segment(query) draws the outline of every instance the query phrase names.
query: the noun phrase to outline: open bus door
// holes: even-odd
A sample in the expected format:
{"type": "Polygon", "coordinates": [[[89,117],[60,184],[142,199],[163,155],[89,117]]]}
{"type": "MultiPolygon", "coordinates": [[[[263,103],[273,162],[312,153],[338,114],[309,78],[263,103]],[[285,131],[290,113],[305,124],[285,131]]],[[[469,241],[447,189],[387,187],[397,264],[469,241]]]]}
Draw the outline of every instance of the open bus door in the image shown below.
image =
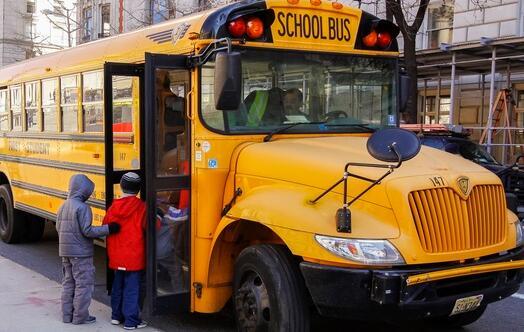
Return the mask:
{"type": "Polygon", "coordinates": [[[145,62],[145,168],[147,215],[146,300],[148,312],[152,314],[168,312],[188,311],[190,302],[190,251],[190,123],[186,115],[189,108],[190,74],[186,56],[155,54],[146,53],[145,62]]]}
{"type": "MultiPolygon", "coordinates": [[[[144,96],[144,64],[112,63],[105,63],[104,71],[105,110],[104,114],[105,176],[105,199],[106,209],[110,206],[114,198],[115,189],[118,185],[123,174],[130,171],[136,172],[144,179],[144,167],[144,136],[140,134],[144,127],[144,114],[143,110],[144,96]]],[[[107,291],[111,290],[114,276],[114,272],[107,267],[107,291]]],[[[145,187],[143,181],[141,195],[145,195],[145,187]]]]}

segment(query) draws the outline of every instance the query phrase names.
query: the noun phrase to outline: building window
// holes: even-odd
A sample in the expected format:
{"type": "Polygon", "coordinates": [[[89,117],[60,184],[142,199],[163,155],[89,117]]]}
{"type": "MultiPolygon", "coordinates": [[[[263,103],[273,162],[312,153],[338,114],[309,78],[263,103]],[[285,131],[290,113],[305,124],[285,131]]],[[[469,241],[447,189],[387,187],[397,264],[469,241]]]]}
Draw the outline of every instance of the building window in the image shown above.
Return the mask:
{"type": "Polygon", "coordinates": [[[56,104],[57,102],[56,98],[57,80],[55,79],[51,79],[42,81],[42,99],[43,121],[43,130],[49,132],[56,132],[58,128],[57,127],[57,108],[56,104]]]}
{"type": "Polygon", "coordinates": [[[88,7],[83,9],[83,30],[84,28],[83,36],[83,40],[86,41],[92,40],[91,39],[93,24],[92,7],[88,7]]]}
{"type": "Polygon", "coordinates": [[[38,117],[39,119],[38,106],[38,82],[25,83],[25,104],[26,122],[26,126],[27,130],[39,130],[39,122],[38,117]]]}
{"type": "Polygon", "coordinates": [[[35,1],[30,0],[28,1],[27,2],[27,10],[26,10],[28,14],[34,14],[36,11],[36,6],[35,1]]]}
{"type": "Polygon", "coordinates": [[[78,80],[77,75],[71,75],[71,76],[60,77],[61,95],[61,106],[62,132],[78,132],[78,80]]]}
{"type": "Polygon", "coordinates": [[[21,85],[17,86],[10,87],[10,107],[12,114],[12,129],[16,131],[22,131],[22,114],[21,107],[22,103],[21,96],[21,85]]]}
{"type": "Polygon", "coordinates": [[[103,73],[100,71],[97,72],[83,73],[83,121],[84,132],[103,132],[103,73]]]}
{"type": "Polygon", "coordinates": [[[101,38],[110,36],[110,4],[103,4],[105,5],[101,5],[101,11],[100,9],[101,14],[101,18],[100,23],[101,21],[101,27],[100,32],[101,30],[100,36],[101,38]]]}
{"type": "Polygon", "coordinates": [[[174,9],[173,11],[169,0],[151,0],[150,7],[151,16],[151,20],[152,24],[160,23],[174,17],[174,9]]]}
{"type": "Polygon", "coordinates": [[[428,48],[438,48],[441,43],[452,43],[453,26],[454,0],[442,0],[434,6],[428,8],[428,21],[427,30],[428,48]]]}
{"type": "Polygon", "coordinates": [[[5,131],[9,130],[9,112],[8,95],[8,91],[7,89],[3,89],[1,90],[0,91],[0,130],[5,131]]]}
{"type": "MultiPolygon", "coordinates": [[[[425,99],[425,104],[426,108],[424,114],[420,114],[421,117],[424,117],[424,124],[449,124],[450,122],[449,114],[451,101],[449,96],[441,96],[439,102],[440,106],[437,111],[437,100],[436,96],[427,96],[425,99]]],[[[424,98],[422,95],[422,103],[424,102],[424,98]]]]}

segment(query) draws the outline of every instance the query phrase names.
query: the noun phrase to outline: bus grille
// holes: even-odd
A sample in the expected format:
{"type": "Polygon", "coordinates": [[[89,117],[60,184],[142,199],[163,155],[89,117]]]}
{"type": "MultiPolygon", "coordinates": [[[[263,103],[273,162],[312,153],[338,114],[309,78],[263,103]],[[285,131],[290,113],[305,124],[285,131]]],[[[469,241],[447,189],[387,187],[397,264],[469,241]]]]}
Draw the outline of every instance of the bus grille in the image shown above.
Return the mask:
{"type": "Polygon", "coordinates": [[[410,192],[409,197],[409,202],[419,237],[424,250],[429,253],[444,253],[479,248],[496,244],[502,242],[506,237],[505,207],[505,197],[502,186],[496,185],[479,185],[474,187],[466,200],[450,188],[437,188],[410,192]]]}

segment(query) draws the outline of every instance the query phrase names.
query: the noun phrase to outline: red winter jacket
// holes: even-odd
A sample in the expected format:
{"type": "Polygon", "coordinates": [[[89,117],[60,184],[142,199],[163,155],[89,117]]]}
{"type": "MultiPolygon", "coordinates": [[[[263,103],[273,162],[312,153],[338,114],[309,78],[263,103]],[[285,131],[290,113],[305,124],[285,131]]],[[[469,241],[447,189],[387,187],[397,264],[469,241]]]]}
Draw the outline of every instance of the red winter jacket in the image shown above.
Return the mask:
{"type": "Polygon", "coordinates": [[[116,270],[135,271],[143,270],[145,266],[145,216],[146,208],[145,203],[135,196],[130,196],[114,200],[104,219],[103,224],[108,224],[111,222],[117,222],[121,227],[120,232],[107,236],[107,248],[109,260],[109,268],[116,270]]]}

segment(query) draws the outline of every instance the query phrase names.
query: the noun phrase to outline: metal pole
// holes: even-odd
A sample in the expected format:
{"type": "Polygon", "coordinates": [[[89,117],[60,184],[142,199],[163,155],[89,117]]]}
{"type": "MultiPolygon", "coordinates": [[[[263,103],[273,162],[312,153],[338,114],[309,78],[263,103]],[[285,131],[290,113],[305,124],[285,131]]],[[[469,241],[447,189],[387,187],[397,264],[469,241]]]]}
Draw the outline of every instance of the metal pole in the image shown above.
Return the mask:
{"type": "Polygon", "coordinates": [[[421,134],[422,132],[422,126],[425,122],[426,111],[427,103],[427,78],[425,78],[424,81],[424,94],[422,112],[422,118],[420,124],[421,122],[421,134]]]}
{"type": "Polygon", "coordinates": [[[487,149],[491,154],[492,134],[492,123],[493,111],[495,95],[495,82],[496,60],[496,47],[493,47],[492,50],[491,67],[490,90],[490,98],[488,118],[487,129],[488,127],[487,138],[487,149]]]}
{"type": "Polygon", "coordinates": [[[441,70],[439,67],[438,74],[438,79],[437,92],[436,101],[435,105],[437,113],[440,114],[440,105],[441,89],[441,85],[442,81],[441,76],[441,70]]]}
{"type": "MultiPolygon", "coordinates": [[[[455,77],[456,63],[455,65],[456,59],[456,54],[454,51],[452,54],[452,61],[451,76],[450,97],[450,101],[449,120],[449,124],[453,124],[454,122],[454,114],[455,94],[455,77]]],[[[440,118],[440,109],[438,109],[439,116],[440,118]]]]}
{"type": "Polygon", "coordinates": [[[480,124],[481,128],[484,124],[484,116],[485,98],[485,75],[484,73],[480,75],[482,80],[481,85],[481,107],[480,124]]]}

